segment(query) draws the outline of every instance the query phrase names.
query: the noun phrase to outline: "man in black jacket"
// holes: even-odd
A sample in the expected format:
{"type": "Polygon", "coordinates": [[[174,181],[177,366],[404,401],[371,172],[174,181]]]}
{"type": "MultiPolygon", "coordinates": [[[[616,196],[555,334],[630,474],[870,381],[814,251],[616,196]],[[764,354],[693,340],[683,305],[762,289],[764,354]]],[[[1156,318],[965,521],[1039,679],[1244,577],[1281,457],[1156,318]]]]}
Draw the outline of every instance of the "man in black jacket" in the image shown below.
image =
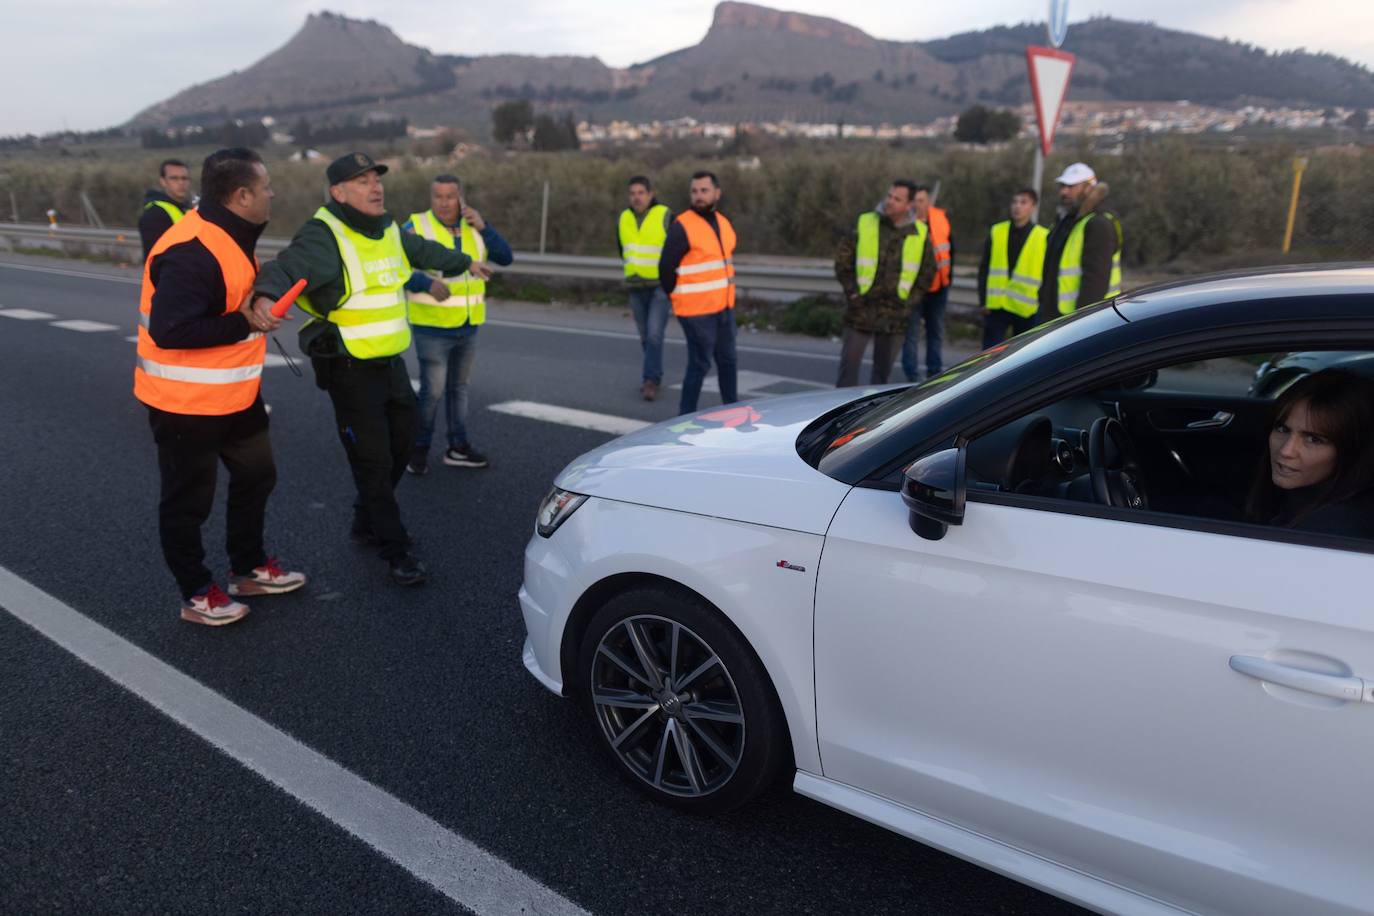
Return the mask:
{"type": "Polygon", "coordinates": [[[279,322],[250,310],[255,244],[268,220],[273,193],[265,166],[254,151],[239,148],[219,151],[206,158],[201,178],[206,200],[155,247],[145,269],[134,393],[147,407],[161,474],[159,529],[163,553],[183,594],[182,619],[216,627],[241,619],[249,610],[219,589],[205,565],[200,529],[212,510],[218,464],[222,461],[229,472],[226,526],[231,568],[228,595],[265,595],[293,591],[306,583],[304,574],[284,570],[263,548],[265,505],[277,479],[259,384],[265,346],[260,338],[279,322]]]}
{"type": "Polygon", "coordinates": [[[190,178],[188,166],[179,159],[167,159],[160,164],[159,189],[150,189],[146,191],[138,224],[145,263],[153,246],[165,231],[178,221],[190,207],[190,178]]]}
{"type": "Polygon", "coordinates": [[[1060,202],[1058,217],[1048,240],[1040,289],[1038,323],[1044,323],[1102,300],[1112,292],[1112,274],[1117,271],[1123,242],[1120,221],[1114,213],[1102,206],[1109,192],[1108,183],[1099,181],[1091,167],[1079,161],[1070,165],[1056,180],[1059,186],[1060,202]],[[1080,222],[1084,224],[1081,266],[1070,266],[1069,270],[1081,270],[1081,283],[1073,294],[1068,292],[1077,280],[1065,274],[1061,284],[1061,263],[1066,247],[1080,222]]]}

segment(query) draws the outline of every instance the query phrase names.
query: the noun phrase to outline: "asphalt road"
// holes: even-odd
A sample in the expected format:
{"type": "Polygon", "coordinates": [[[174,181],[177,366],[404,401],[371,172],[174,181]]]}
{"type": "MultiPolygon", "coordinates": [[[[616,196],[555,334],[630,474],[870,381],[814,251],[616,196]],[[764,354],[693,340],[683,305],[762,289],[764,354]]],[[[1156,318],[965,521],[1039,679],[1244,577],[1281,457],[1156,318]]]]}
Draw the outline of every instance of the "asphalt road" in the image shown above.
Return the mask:
{"type": "MultiPolygon", "coordinates": [[[[546,693],[520,664],[523,633],[516,596],[534,509],[560,467],[608,435],[491,411],[493,404],[519,399],[645,420],[673,415],[677,392],[652,405],[638,399],[638,347],[623,313],[495,304],[480,339],[470,424],[473,442],[494,461],[486,471],[437,468],[426,478],[408,477],[398,490],[403,512],[434,575],[426,587],[404,591],[387,583],[384,563],[346,539],[352,486],[324,394],[280,365],[264,373],[280,481],[267,513],[269,548],[313,579],[303,592],[256,601],[247,621],[218,631],[184,624],[156,542],[157,471],[145,411],[130,394],[137,293],[132,272],[68,261],[3,256],[0,273],[0,566],[589,912],[1040,914],[1072,910],[1053,898],[795,795],[784,787],[731,817],[693,819],[654,805],[623,783],[597,753],[589,728],[570,703],[546,693]]],[[[0,909],[10,912],[446,912],[463,908],[362,841],[6,613],[0,613],[0,909]]],[[[832,383],[836,344],[746,334],[740,354],[748,389],[766,394],[832,383]]],[[[206,546],[223,574],[221,512],[206,526],[206,546]]],[[[681,379],[685,350],[668,345],[666,380],[681,379]]],[[[294,352],[293,333],[277,335],[294,352]]]]}

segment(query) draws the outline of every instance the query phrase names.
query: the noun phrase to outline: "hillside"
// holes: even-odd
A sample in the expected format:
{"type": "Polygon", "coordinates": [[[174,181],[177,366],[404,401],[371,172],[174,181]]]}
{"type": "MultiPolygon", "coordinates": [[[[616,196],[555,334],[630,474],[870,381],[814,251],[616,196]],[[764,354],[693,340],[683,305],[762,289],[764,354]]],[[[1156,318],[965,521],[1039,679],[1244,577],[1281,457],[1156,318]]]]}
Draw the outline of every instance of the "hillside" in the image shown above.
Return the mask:
{"type": "MultiPolygon", "coordinates": [[[[286,45],[244,70],[188,89],[138,114],[131,126],[206,123],[229,116],[285,115],[336,116],[384,108],[420,123],[455,123],[485,134],[489,109],[505,99],[521,98],[597,120],[654,119],[844,121],[848,123],[919,122],[954,113],[972,103],[1017,104],[1028,100],[1023,47],[1044,41],[1043,25],[1029,24],[996,28],[924,43],[884,41],[837,20],[734,2],[719,3],[709,30],[699,43],[625,69],[610,68],[594,57],[506,55],[454,57],[405,44],[384,25],[328,13],[312,14],[286,45]]],[[[1182,99],[1221,106],[1251,103],[1374,107],[1374,73],[1331,55],[1296,52],[1274,54],[1251,46],[1107,17],[1073,25],[1065,48],[1079,55],[1069,99],[1139,101],[1182,99]]]]}

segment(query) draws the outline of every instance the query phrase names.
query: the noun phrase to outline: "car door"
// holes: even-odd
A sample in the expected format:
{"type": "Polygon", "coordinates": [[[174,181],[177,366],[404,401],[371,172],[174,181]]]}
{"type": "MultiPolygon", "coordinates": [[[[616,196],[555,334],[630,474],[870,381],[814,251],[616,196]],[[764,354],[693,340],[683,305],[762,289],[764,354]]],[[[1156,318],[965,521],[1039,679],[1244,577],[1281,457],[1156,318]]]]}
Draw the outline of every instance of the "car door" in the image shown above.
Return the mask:
{"type": "Polygon", "coordinates": [[[829,529],[817,580],[815,643],[818,731],[824,776],[1127,888],[1198,911],[1279,914],[1369,911],[1374,899],[1368,840],[1374,805],[1368,786],[1374,751],[1374,703],[1359,701],[1360,676],[1374,689],[1374,604],[1368,586],[1374,561],[1368,553],[1209,531],[1204,523],[1148,524],[1096,506],[969,492],[964,521],[936,542],[914,535],[899,493],[859,487],[846,498],[829,529]]]}

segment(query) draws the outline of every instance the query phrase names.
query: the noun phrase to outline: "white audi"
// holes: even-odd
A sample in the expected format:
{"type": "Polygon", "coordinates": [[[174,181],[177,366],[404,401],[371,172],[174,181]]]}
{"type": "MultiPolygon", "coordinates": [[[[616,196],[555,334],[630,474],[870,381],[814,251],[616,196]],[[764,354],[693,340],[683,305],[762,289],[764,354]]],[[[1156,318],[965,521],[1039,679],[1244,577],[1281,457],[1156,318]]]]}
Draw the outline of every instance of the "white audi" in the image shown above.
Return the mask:
{"type": "Polygon", "coordinates": [[[1374,352],[1374,267],[1260,271],[1144,290],[1041,327],[919,386],[797,395],[719,408],[669,421],[611,442],[570,463],[543,504],[524,561],[525,666],[548,688],[583,705],[611,760],[632,783],[667,804],[701,812],[739,806],[784,773],[798,792],[1073,901],[1111,913],[1374,913],[1374,626],[1374,505],[1364,475],[1374,459],[1366,376],[1286,360],[1284,383],[1251,387],[1290,351],[1374,352]]]}

